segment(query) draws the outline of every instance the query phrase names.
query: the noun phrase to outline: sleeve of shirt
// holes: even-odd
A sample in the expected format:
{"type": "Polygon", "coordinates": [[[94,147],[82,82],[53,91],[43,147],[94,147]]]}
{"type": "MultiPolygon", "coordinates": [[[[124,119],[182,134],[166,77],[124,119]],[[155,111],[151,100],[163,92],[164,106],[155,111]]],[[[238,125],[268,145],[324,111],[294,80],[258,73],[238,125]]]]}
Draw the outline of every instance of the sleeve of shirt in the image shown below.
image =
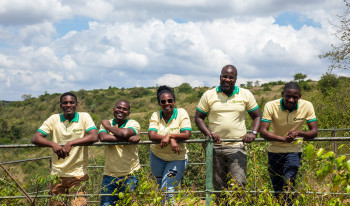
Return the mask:
{"type": "Polygon", "coordinates": [[[108,133],[107,129],[101,124],[99,128],[100,128],[98,134],[102,132],[104,132],[108,133]]]}
{"type": "Polygon", "coordinates": [[[151,117],[149,125],[149,127],[148,131],[152,131],[151,130],[158,132],[159,128],[160,119],[159,112],[154,112],[151,117]]]}
{"type": "Polygon", "coordinates": [[[42,125],[37,131],[42,133],[46,136],[51,133],[52,133],[54,123],[55,115],[50,116],[47,120],[46,119],[42,125]]]}
{"type": "Polygon", "coordinates": [[[179,127],[180,125],[180,132],[187,130],[191,131],[192,130],[191,125],[190,119],[188,114],[185,109],[181,109],[181,119],[179,127]]]}
{"type": "Polygon", "coordinates": [[[252,112],[259,108],[258,104],[257,103],[253,94],[248,90],[247,91],[247,100],[248,100],[247,102],[246,109],[248,112],[252,112]]]}
{"type": "Polygon", "coordinates": [[[313,122],[318,120],[317,119],[315,113],[314,108],[312,104],[312,103],[309,102],[308,105],[308,109],[306,119],[307,123],[313,122]]]}
{"type": "Polygon", "coordinates": [[[84,116],[84,126],[86,130],[86,132],[87,134],[90,130],[95,129],[97,130],[97,128],[91,117],[88,113],[85,113],[84,116]]]}
{"type": "Polygon", "coordinates": [[[197,110],[204,114],[208,114],[210,110],[210,108],[208,100],[208,91],[204,93],[201,98],[197,107],[197,110]]]}
{"type": "Polygon", "coordinates": [[[140,125],[137,121],[133,120],[132,121],[128,127],[127,128],[133,129],[136,135],[139,134],[140,130],[140,125]]]}
{"type": "Polygon", "coordinates": [[[261,121],[271,123],[272,117],[271,113],[272,111],[271,105],[268,101],[268,103],[266,103],[264,108],[263,115],[261,121]]]}

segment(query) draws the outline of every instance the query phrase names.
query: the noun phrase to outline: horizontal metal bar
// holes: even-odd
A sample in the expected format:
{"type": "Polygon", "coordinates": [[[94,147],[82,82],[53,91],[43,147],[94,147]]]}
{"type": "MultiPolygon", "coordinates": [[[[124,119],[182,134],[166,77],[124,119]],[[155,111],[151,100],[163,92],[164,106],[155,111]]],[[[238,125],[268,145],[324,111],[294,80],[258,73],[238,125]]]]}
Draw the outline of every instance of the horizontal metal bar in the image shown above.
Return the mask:
{"type": "MultiPolygon", "coordinates": [[[[312,194],[319,195],[327,195],[350,196],[350,193],[341,193],[323,192],[305,192],[305,194],[310,195],[314,195],[312,194]]],[[[98,197],[105,196],[114,196],[111,194],[69,194],[63,196],[70,197],[87,197],[96,196],[94,197],[100,196],[98,197]]],[[[2,199],[23,199],[27,197],[25,196],[2,196],[4,197],[0,197],[0,201],[2,199]]],[[[220,193],[223,191],[192,191],[189,193],[202,194],[203,194],[207,192],[214,194],[215,193],[220,193]]],[[[33,198],[47,198],[54,197],[54,195],[29,195],[33,198]]],[[[287,192],[273,191],[269,191],[267,192],[272,194],[277,193],[285,193],[302,194],[299,192],[287,192]]],[[[245,192],[256,194],[264,193],[266,191],[247,191],[245,192]]],[[[179,192],[180,191],[177,191],[173,192],[163,192],[163,194],[178,194],[179,192]]],[[[233,193],[238,191],[236,190],[228,190],[224,192],[226,192],[233,193]]]]}
{"type": "Polygon", "coordinates": [[[45,159],[49,159],[52,157],[50,156],[44,156],[46,157],[33,158],[27,159],[17,160],[5,162],[0,163],[3,165],[8,164],[18,163],[30,161],[35,161],[45,159]]]}
{"type": "MultiPolygon", "coordinates": [[[[129,142],[98,142],[87,146],[96,146],[115,145],[122,145],[141,144],[139,145],[148,144],[159,144],[159,142],[152,141],[148,140],[144,140],[146,141],[141,141],[137,143],[129,142]]],[[[314,138],[306,139],[300,138],[296,138],[296,140],[313,141],[350,141],[350,137],[318,137],[314,138]]],[[[3,148],[21,148],[38,147],[42,147],[32,144],[15,144],[11,145],[0,145],[0,149],[3,148]]],[[[189,143],[202,143],[207,141],[209,140],[203,139],[189,139],[191,140],[180,141],[178,142],[189,143]]],[[[222,139],[222,142],[242,142],[242,139],[222,139]]],[[[256,138],[253,142],[258,142],[269,141],[262,138],[256,138]]]]}
{"type": "MultiPolygon", "coordinates": [[[[191,165],[205,165],[205,163],[190,163],[186,164],[190,166],[191,165]]],[[[104,166],[86,166],[89,168],[104,168],[104,166]]],[[[139,166],[144,167],[148,167],[151,165],[147,164],[142,164],[139,166]]]]}

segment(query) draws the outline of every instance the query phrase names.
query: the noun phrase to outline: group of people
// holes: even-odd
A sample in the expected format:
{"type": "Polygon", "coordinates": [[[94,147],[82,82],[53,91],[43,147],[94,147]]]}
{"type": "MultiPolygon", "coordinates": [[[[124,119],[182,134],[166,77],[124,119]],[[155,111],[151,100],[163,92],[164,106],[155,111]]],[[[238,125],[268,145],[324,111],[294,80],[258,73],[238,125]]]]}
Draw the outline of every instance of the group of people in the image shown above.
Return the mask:
{"type": "MultiPolygon", "coordinates": [[[[246,143],[252,143],[259,132],[261,136],[271,142],[268,149],[269,171],[274,191],[281,191],[287,187],[293,188],[300,163],[301,153],[301,143],[294,145],[293,140],[297,137],[312,138],[317,136],[317,126],[315,113],[311,103],[301,98],[301,90],[297,83],[293,82],[287,83],[282,92],[282,98],[266,103],[263,116],[253,95],[249,90],[235,86],[237,75],[237,69],[232,65],[227,65],[222,68],[220,79],[220,85],[205,92],[200,100],[195,113],[195,123],[203,134],[213,139],[214,143],[213,154],[213,184],[215,190],[221,190],[235,183],[245,188],[246,182],[247,156],[246,143]],[[246,110],[252,120],[252,132],[247,133],[245,118],[246,110]],[[305,120],[310,130],[303,133],[302,127],[305,120]],[[237,142],[222,142],[221,139],[241,139],[237,142]],[[208,124],[204,121],[208,118],[208,124]]],[[[102,120],[99,132],[88,112],[76,112],[78,104],[76,95],[68,91],[60,96],[60,104],[63,114],[55,114],[48,118],[33,136],[32,141],[36,145],[51,147],[53,151],[51,174],[59,176],[59,180],[50,184],[50,191],[52,195],[72,193],[79,194],[85,194],[85,185],[88,178],[87,171],[88,153],[86,145],[90,145],[99,140],[103,142],[139,142],[140,126],[138,122],[128,118],[130,111],[130,103],[125,100],[118,100],[113,108],[114,119],[102,120]],[[46,136],[52,133],[52,141],[48,140],[46,136]]],[[[161,110],[153,113],[149,123],[148,133],[149,139],[159,143],[151,145],[149,158],[151,171],[160,189],[167,192],[166,199],[170,204],[174,203],[172,194],[182,178],[188,161],[188,151],[183,140],[190,139],[192,127],[189,116],[185,109],[175,107],[176,99],[173,89],[167,86],[160,86],[157,91],[157,99],[161,110]]],[[[101,193],[106,195],[101,196],[101,205],[114,205],[118,199],[118,192],[132,191],[137,187],[138,179],[135,173],[140,167],[136,143],[127,145],[110,145],[104,146],[105,167],[101,187],[101,193]]],[[[82,195],[71,200],[71,205],[87,205],[86,200],[82,195]]],[[[49,205],[64,205],[63,201],[52,199],[49,205]]]]}

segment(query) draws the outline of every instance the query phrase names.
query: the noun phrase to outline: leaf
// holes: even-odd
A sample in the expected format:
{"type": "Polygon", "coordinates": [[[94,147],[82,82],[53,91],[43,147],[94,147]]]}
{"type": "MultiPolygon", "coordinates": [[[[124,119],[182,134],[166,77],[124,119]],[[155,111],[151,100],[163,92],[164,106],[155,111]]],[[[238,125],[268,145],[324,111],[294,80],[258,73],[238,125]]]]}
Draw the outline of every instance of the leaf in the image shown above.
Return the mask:
{"type": "Polygon", "coordinates": [[[325,149],[321,148],[317,151],[316,156],[319,157],[323,154],[324,150],[325,149]]]}
{"type": "Polygon", "coordinates": [[[312,156],[314,152],[314,146],[311,144],[310,144],[306,146],[304,150],[304,153],[307,159],[310,159],[312,156]]]}

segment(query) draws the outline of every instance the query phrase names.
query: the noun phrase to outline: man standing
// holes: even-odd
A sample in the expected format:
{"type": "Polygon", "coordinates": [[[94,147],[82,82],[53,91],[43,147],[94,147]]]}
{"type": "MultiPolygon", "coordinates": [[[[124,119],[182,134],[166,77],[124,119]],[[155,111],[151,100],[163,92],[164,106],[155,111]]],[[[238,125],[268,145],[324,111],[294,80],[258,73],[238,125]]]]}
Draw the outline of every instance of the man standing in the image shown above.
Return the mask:
{"type": "MultiPolygon", "coordinates": [[[[61,95],[60,100],[60,106],[64,114],[55,114],[49,117],[37,131],[32,138],[32,143],[41,146],[51,147],[53,151],[52,156],[52,167],[51,174],[59,177],[58,183],[52,184],[50,186],[50,191],[52,195],[65,194],[85,194],[85,186],[80,184],[88,180],[87,170],[88,156],[88,148],[81,146],[92,144],[98,140],[97,129],[92,119],[88,113],[82,112],[75,112],[78,104],[76,95],[70,92],[68,92],[61,95]],[[52,132],[52,141],[46,139],[45,137],[52,132]]],[[[71,205],[87,205],[86,199],[83,197],[72,199],[71,205]]],[[[50,201],[50,205],[68,205],[63,201],[50,201]]]]}
{"type": "MultiPolygon", "coordinates": [[[[105,146],[104,154],[105,156],[105,165],[103,178],[101,188],[101,194],[110,194],[115,193],[115,196],[101,196],[101,206],[115,205],[118,198],[118,192],[132,191],[136,188],[138,181],[137,176],[133,173],[140,169],[140,165],[138,155],[138,144],[132,144],[130,145],[111,145],[105,146]]],[[[111,142],[124,141],[137,142],[141,139],[137,135],[140,130],[140,126],[138,122],[127,118],[130,113],[130,104],[125,100],[118,100],[113,109],[114,118],[110,120],[102,120],[99,133],[99,137],[102,142],[111,142]]]]}
{"type": "Polygon", "coordinates": [[[255,139],[260,127],[261,113],[253,95],[249,90],[235,86],[237,75],[237,69],[232,65],[225,65],[222,69],[220,77],[220,86],[205,92],[201,98],[196,110],[195,119],[196,124],[203,134],[215,140],[213,155],[213,184],[215,190],[221,190],[228,187],[228,182],[232,179],[240,185],[244,187],[246,183],[247,154],[244,143],[251,143],[255,139]],[[252,119],[252,133],[246,134],[245,118],[246,110],[252,119]],[[226,142],[222,143],[220,139],[242,139],[243,143],[239,142],[232,143],[226,142]],[[210,123],[207,126],[204,121],[207,116],[210,123]]]}
{"type": "Polygon", "coordinates": [[[269,141],[268,153],[269,171],[274,191],[281,191],[289,187],[293,188],[300,164],[300,159],[302,150],[301,143],[296,144],[292,142],[296,137],[313,138],[317,136],[318,131],[314,109],[312,104],[308,101],[301,99],[301,94],[299,85],[294,82],[288,82],[285,86],[282,92],[282,98],[266,103],[264,109],[260,132],[261,130],[261,136],[269,141]],[[302,127],[305,121],[306,121],[310,131],[303,132],[302,127]],[[271,124],[272,130],[268,131],[271,124]]]}

